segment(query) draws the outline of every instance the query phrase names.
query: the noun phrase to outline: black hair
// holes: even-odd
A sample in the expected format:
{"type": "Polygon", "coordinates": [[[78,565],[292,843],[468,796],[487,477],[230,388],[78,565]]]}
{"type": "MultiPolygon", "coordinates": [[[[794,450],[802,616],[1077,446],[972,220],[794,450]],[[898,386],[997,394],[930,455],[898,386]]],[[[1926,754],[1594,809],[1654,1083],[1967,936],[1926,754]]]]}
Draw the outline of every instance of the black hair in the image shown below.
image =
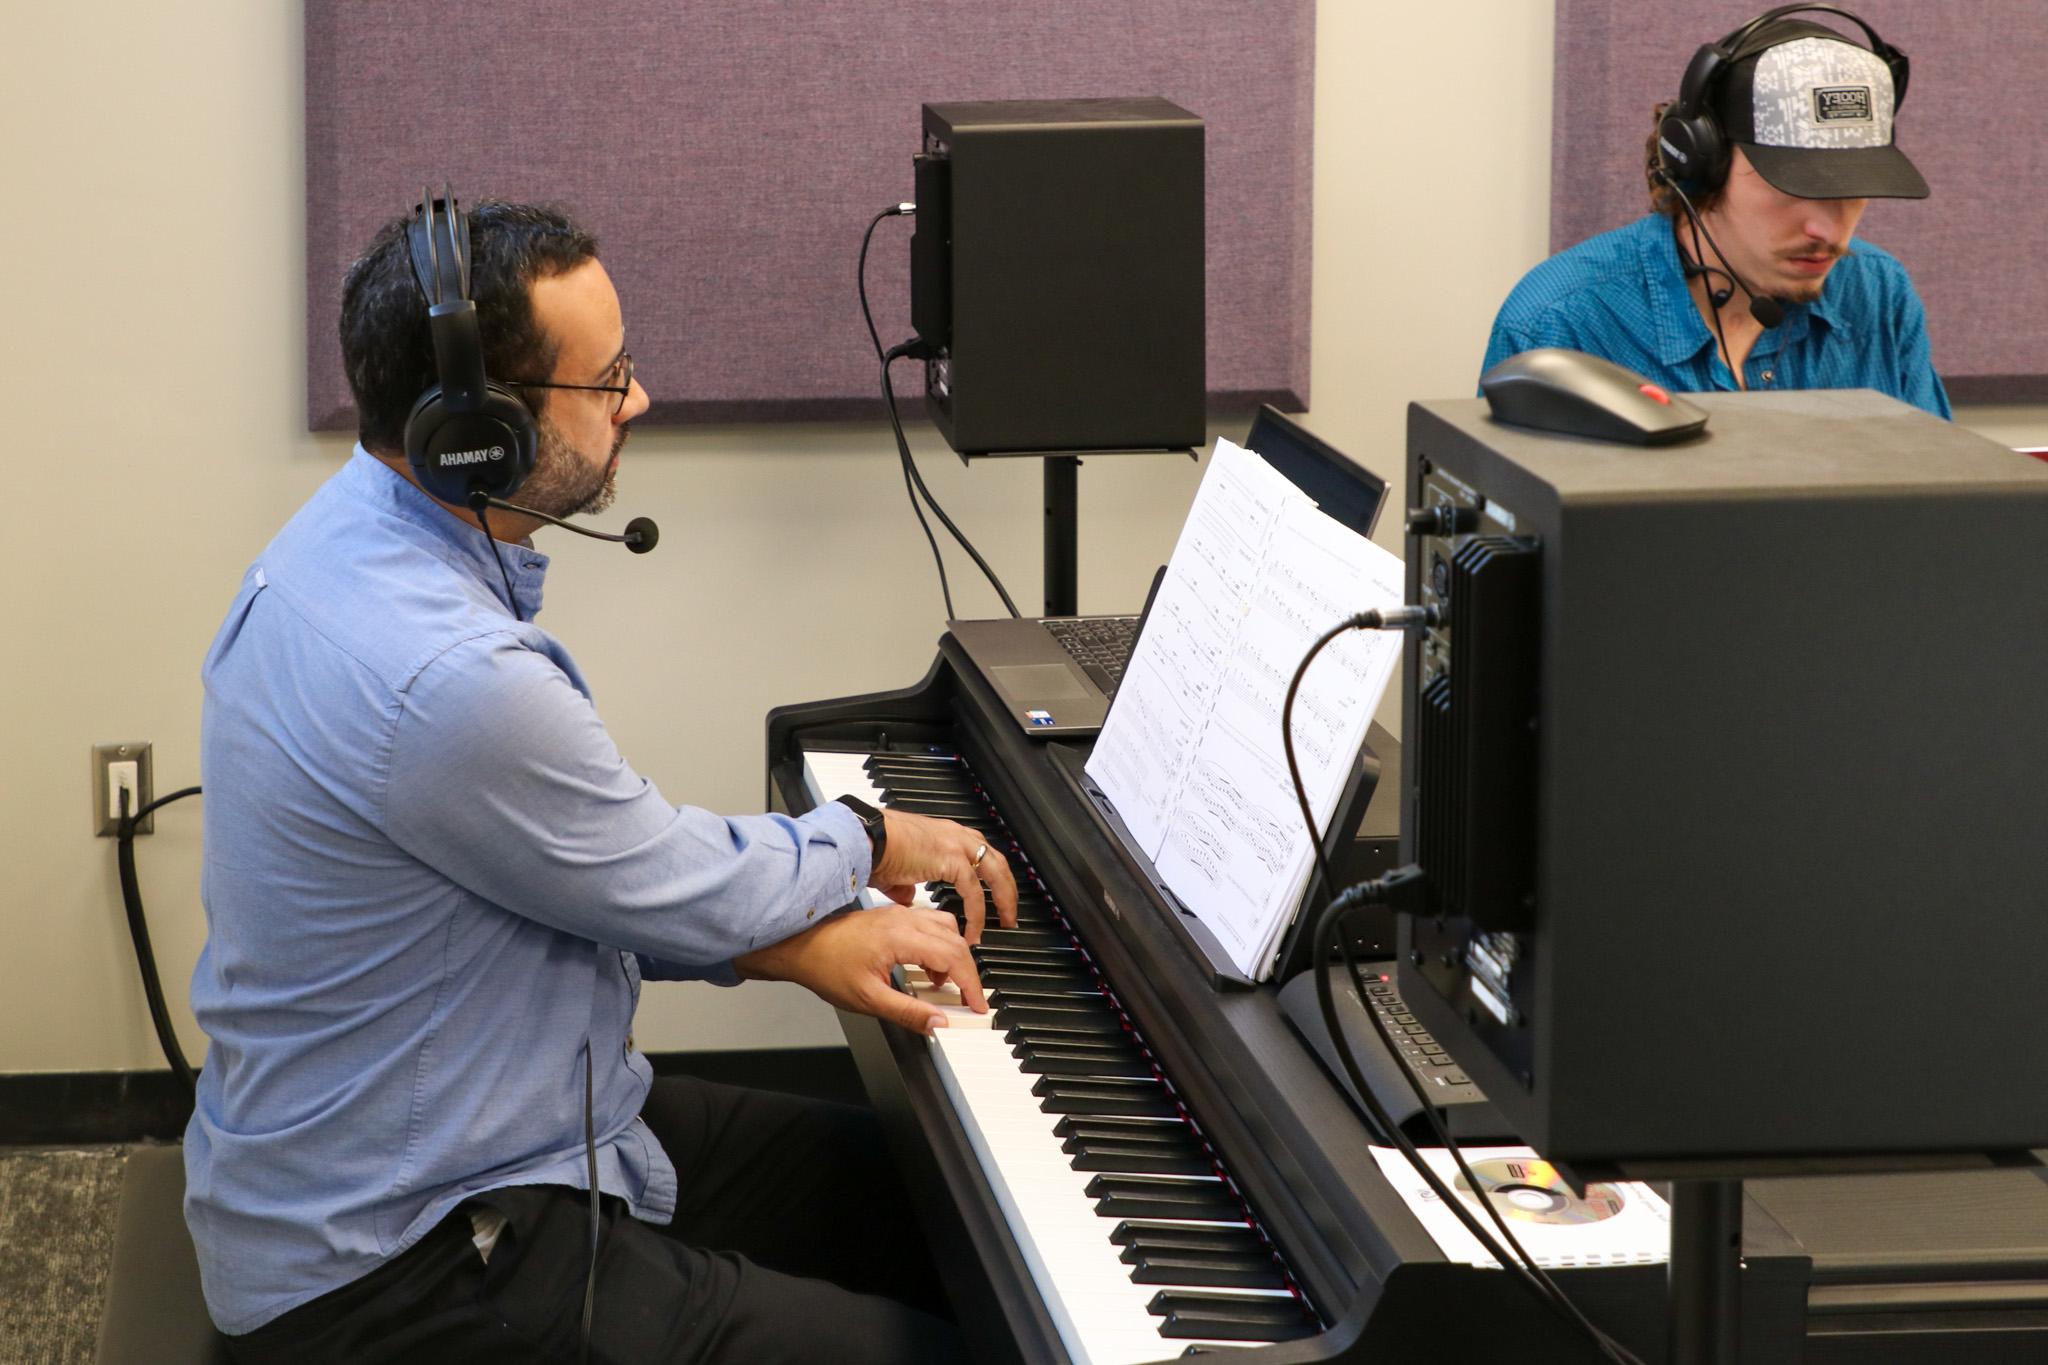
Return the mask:
{"type": "MultiPolygon", "coordinates": [[[[339,326],[343,364],[358,413],[358,437],[369,450],[394,457],[402,452],[405,422],[419,396],[438,381],[427,317],[427,302],[412,272],[406,238],[410,214],[386,223],[350,268],[343,282],[339,326]]],[[[530,292],[533,281],[565,273],[598,256],[596,239],[556,208],[486,200],[464,205],[469,221],[471,252],[470,296],[476,303],[487,374],[495,383],[551,377],[558,348],[535,319],[530,292]]],[[[548,390],[531,388],[520,393],[538,418],[543,412],[548,390]]]]}

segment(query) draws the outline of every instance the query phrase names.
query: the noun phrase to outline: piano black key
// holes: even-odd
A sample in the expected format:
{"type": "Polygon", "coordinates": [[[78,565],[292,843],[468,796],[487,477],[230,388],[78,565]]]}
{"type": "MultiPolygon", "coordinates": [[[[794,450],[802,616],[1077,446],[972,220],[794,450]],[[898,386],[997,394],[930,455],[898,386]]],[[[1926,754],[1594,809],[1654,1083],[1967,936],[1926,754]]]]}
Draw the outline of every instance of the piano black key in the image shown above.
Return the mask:
{"type": "MultiPolygon", "coordinates": [[[[1027,915],[1049,927],[1057,922],[1051,902],[1042,896],[1020,889],[1017,899],[1019,915],[1027,915]]],[[[945,882],[929,882],[926,888],[934,903],[942,908],[952,908],[963,900],[955,885],[945,882]]],[[[984,881],[983,885],[985,895],[989,885],[984,881]]]]}
{"type": "Polygon", "coordinates": [[[1073,1115],[1062,1119],[1055,1127],[1054,1136],[1062,1138],[1062,1151],[1073,1153],[1096,1147],[1108,1147],[1163,1156],[1185,1155],[1203,1158],[1204,1166],[1191,1174],[1210,1175],[1216,1174],[1208,1164],[1208,1152],[1184,1124],[1155,1121],[1156,1134],[1104,1128],[1096,1121],[1097,1116],[1073,1115]],[[1069,1118],[1084,1126],[1068,1127],[1069,1118]]]}
{"type": "Polygon", "coordinates": [[[1011,1044],[1010,1053],[1018,1062],[1018,1070],[1026,1070],[1023,1063],[1056,1056],[1107,1068],[1131,1063],[1144,1069],[1136,1074],[1153,1075],[1153,1062],[1137,1044],[1130,1044],[1128,1033],[1087,1033],[1083,1036],[1068,1032],[1066,1037],[1011,1044]]]}
{"type": "Polygon", "coordinates": [[[1230,1227],[1212,1227],[1165,1221],[1131,1219],[1121,1223],[1110,1233],[1109,1241],[1115,1245],[1163,1251],[1198,1251],[1241,1254],[1270,1254],[1270,1248],[1249,1225],[1230,1227]]]}
{"type": "Polygon", "coordinates": [[[884,804],[889,808],[940,819],[945,819],[963,823],[971,823],[986,818],[986,808],[978,802],[935,797],[924,794],[899,792],[884,789],[884,804]]]}
{"type": "Polygon", "coordinates": [[[870,781],[876,786],[886,788],[894,784],[915,788],[923,788],[980,799],[974,778],[957,765],[948,766],[936,765],[923,766],[872,760],[862,765],[870,781]]]}
{"type": "Polygon", "coordinates": [[[1062,931],[1054,929],[1023,928],[1005,929],[991,924],[984,930],[982,941],[983,946],[1072,946],[1071,938],[1062,931]]]}
{"type": "Polygon", "coordinates": [[[1062,1011],[1029,1007],[998,1005],[994,1009],[996,1027],[1006,1030],[1006,1040],[1013,1045],[1026,1041],[1053,1041],[1062,1035],[1086,1038],[1128,1037],[1119,1020],[1105,1011],[1062,1011]],[[1027,1026],[1031,1031],[1030,1038],[1009,1036],[1008,1031],[1027,1026]]]}
{"type": "Polygon", "coordinates": [[[1078,993],[1100,996],[1100,987],[1092,975],[1081,971],[1032,970],[997,964],[992,964],[980,971],[984,983],[991,986],[1006,986],[1022,991],[1039,990],[1054,993],[1078,993]]]}
{"type": "Polygon", "coordinates": [[[1011,1046],[1011,1055],[1021,1062],[1030,1058],[1050,1054],[1093,1059],[1105,1065],[1112,1065],[1126,1058],[1136,1057],[1150,1062],[1135,1045],[1108,1035],[1066,1035],[1048,1040],[1019,1041],[1011,1046]]]}
{"type": "Polygon", "coordinates": [[[1167,1233],[1147,1234],[1124,1246],[1119,1259],[1126,1264],[1136,1264],[1141,1258],[1180,1258],[1228,1263],[1247,1262],[1269,1262],[1277,1266],[1279,1262],[1276,1253],[1247,1228],[1239,1229],[1211,1228],[1198,1225],[1178,1224],[1189,1232],[1217,1232],[1230,1234],[1236,1240],[1227,1245],[1218,1237],[1216,1245],[1200,1245],[1199,1239],[1167,1233]],[[1175,1245],[1183,1241],[1190,1245],[1175,1245]]]}
{"type": "Polygon", "coordinates": [[[1020,1061],[1019,1071],[1032,1075],[1138,1077],[1151,1077],[1154,1073],[1151,1063],[1134,1050],[1122,1054],[1045,1049],[1028,1052],[1020,1061]]]}
{"type": "Polygon", "coordinates": [[[1054,1114],[1084,1113],[1136,1114],[1166,1117],[1177,1113],[1177,1105],[1172,1096],[1156,1078],[1072,1078],[1046,1076],[1034,1083],[1030,1091],[1040,1099],[1041,1111],[1054,1114]]]}
{"type": "Polygon", "coordinates": [[[1120,1258],[1133,1267],[1131,1277],[1134,1283],[1227,1288],[1285,1289],[1285,1279],[1273,1257],[1205,1257],[1182,1253],[1148,1253],[1132,1248],[1120,1258]]]}
{"type": "Polygon", "coordinates": [[[1194,1130],[1176,1115],[1172,1121],[1112,1115],[1074,1115],[1061,1118],[1053,1129],[1054,1135],[1063,1139],[1078,1136],[1094,1136],[1111,1138],[1115,1140],[1140,1140],[1183,1141],[1194,1140],[1194,1130]]]}
{"type": "Polygon", "coordinates": [[[1128,1218],[1132,1217],[1218,1221],[1243,1218],[1242,1208],[1234,1195],[1217,1179],[1200,1180],[1188,1177],[1104,1174],[1092,1178],[1084,1188],[1087,1196],[1096,1200],[1096,1211],[1103,1217],[1128,1218]]]}
{"type": "Polygon", "coordinates": [[[886,790],[934,794],[956,799],[978,799],[973,784],[958,772],[935,768],[927,769],[905,767],[901,765],[864,765],[872,778],[886,790]]]}
{"type": "Polygon", "coordinates": [[[1299,1301],[1290,1296],[1247,1296],[1203,1293],[1199,1291],[1172,1289],[1159,1292],[1148,1305],[1152,1313],[1163,1318],[1161,1335],[1171,1338],[1214,1338],[1228,1340],[1284,1341],[1314,1335],[1320,1327],[1299,1301]]]}
{"type": "Polygon", "coordinates": [[[1062,1033],[1054,1038],[1024,1038],[1010,1045],[1010,1054],[1020,1062],[1052,1054],[1096,1062],[1105,1066],[1126,1060],[1145,1063],[1147,1074],[1151,1074],[1151,1058],[1125,1033],[1062,1033]]]}
{"type": "Polygon", "coordinates": [[[977,961],[992,965],[1035,966],[1081,970],[1082,959],[1078,949],[1071,945],[1022,947],[983,944],[974,946],[972,953],[977,961]]]}
{"type": "Polygon", "coordinates": [[[985,973],[981,978],[994,1006],[1021,1012],[1035,1021],[1038,1015],[1052,1016],[1051,1023],[1067,1025],[1079,1022],[1074,1016],[1096,1019],[1100,1024],[1097,1032],[1122,1032],[1116,1015],[1098,991],[1046,991],[1021,989],[1003,982],[990,982],[985,973]]]}
{"type": "MultiPolygon", "coordinates": [[[[1166,1147],[1144,1144],[1121,1144],[1070,1140],[1062,1149],[1074,1154],[1070,1164],[1076,1171],[1180,1175],[1214,1175],[1214,1166],[1209,1157],[1198,1149],[1181,1152],[1166,1147]]],[[[1171,1281],[1175,1283],[1204,1283],[1200,1281],[1171,1281]]]]}

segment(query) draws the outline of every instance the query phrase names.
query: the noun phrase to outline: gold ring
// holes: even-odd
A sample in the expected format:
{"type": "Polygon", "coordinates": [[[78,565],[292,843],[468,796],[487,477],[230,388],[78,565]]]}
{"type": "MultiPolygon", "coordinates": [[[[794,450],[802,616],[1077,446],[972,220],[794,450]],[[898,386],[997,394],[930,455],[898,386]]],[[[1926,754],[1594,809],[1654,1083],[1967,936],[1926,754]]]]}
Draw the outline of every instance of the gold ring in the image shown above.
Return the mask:
{"type": "Polygon", "coordinates": [[[987,852],[987,846],[985,843],[978,846],[970,865],[977,868],[987,852]]]}

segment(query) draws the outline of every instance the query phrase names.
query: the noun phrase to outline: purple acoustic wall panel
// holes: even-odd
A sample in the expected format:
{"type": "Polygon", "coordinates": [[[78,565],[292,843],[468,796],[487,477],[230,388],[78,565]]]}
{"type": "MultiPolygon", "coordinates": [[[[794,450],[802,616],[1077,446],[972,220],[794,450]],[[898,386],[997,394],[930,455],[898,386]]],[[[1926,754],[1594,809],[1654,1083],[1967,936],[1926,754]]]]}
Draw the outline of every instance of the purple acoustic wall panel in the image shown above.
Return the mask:
{"type": "MultiPolygon", "coordinates": [[[[1860,15],[1911,59],[1910,89],[1899,113],[1897,140],[1924,175],[1933,193],[1926,201],[1872,201],[1857,234],[1895,254],[1909,271],[1926,306],[1934,360],[1953,398],[1965,401],[2048,400],[2048,289],[2042,197],[2048,182],[2048,100],[2041,97],[2043,71],[2048,68],[2048,5],[2036,0],[1849,0],[1841,6],[1860,15]]],[[[1674,97],[1687,63],[1699,45],[1719,38],[1769,7],[1757,0],[1556,0],[1551,242],[1557,250],[1648,211],[1641,167],[1652,106],[1674,97]]],[[[1835,15],[1802,15],[1861,39],[1860,29],[1835,15]]]]}
{"type": "MultiPolygon", "coordinates": [[[[1264,400],[1297,410],[1308,405],[1313,0],[953,0],[850,0],[804,4],[730,0],[630,0],[604,5],[538,0],[455,6],[306,0],[308,418],[315,430],[354,426],[335,336],[340,279],[379,224],[405,211],[427,183],[451,182],[460,195],[557,202],[594,231],[623,300],[637,370],[654,400],[650,420],[674,422],[872,417],[880,412],[876,366],[854,292],[861,231],[877,210],[910,197],[925,102],[1157,94],[1198,114],[1207,122],[1207,376],[1213,406],[1239,409],[1264,400]]],[[[886,344],[908,336],[909,222],[880,226],[869,262],[870,294],[886,344]]]]}

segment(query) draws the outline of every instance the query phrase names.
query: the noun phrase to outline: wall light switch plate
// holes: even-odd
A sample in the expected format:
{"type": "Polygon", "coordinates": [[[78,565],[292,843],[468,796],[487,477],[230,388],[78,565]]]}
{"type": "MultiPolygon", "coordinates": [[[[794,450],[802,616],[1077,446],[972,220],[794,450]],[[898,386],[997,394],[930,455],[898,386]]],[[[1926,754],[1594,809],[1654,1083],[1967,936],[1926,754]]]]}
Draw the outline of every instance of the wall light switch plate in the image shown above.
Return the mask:
{"type": "MultiPolygon", "coordinates": [[[[99,837],[111,837],[118,834],[117,795],[124,781],[131,784],[130,810],[138,809],[153,798],[152,745],[148,742],[127,742],[94,745],[92,757],[93,804],[94,830],[99,837]]],[[[153,833],[154,814],[150,814],[136,824],[136,834],[153,833]]]]}

